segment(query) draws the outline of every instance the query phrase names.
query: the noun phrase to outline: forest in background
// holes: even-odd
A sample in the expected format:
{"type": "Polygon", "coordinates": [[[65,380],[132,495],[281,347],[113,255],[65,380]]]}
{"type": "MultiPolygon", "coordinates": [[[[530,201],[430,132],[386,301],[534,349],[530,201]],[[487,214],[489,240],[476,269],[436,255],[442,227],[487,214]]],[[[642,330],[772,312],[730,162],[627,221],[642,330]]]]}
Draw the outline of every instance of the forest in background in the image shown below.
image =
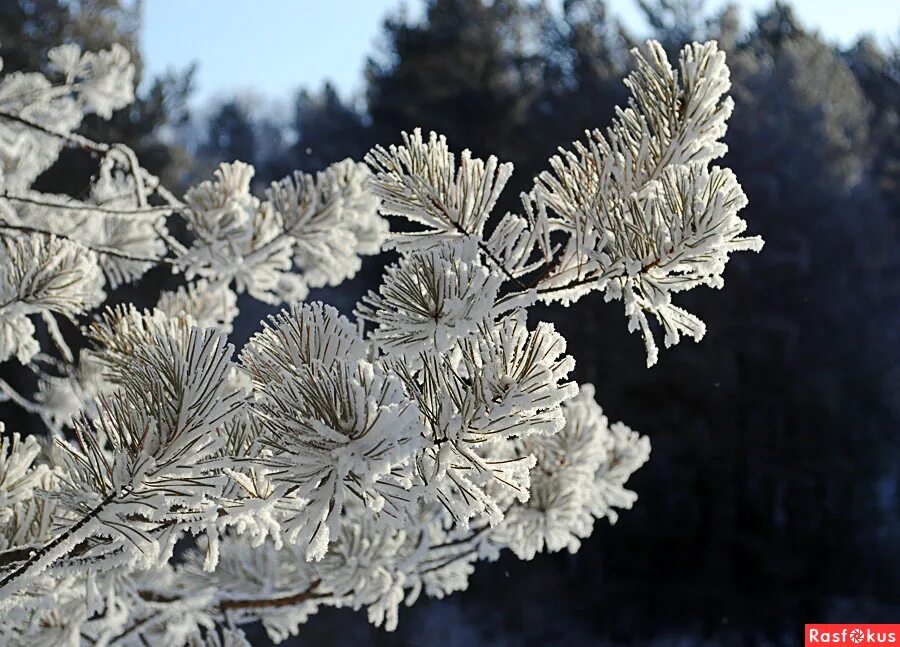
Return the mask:
{"type": "MultiPolygon", "coordinates": [[[[630,34],[602,0],[565,0],[560,12],[523,0],[428,0],[421,22],[397,14],[384,19],[381,49],[367,62],[364,92],[344,98],[331,86],[299,90],[287,120],[239,96],[190,114],[191,68],[143,83],[139,100],[107,122],[86,121],[83,131],[96,139],[129,143],[151,170],[176,189],[206,177],[218,161],[240,159],[256,165],[259,188],[295,169],[314,171],[345,157],[360,159],[372,145],[398,142],[400,131],[419,127],[444,133],[453,149],[515,162],[516,170],[499,207],[512,210],[558,146],[579,138],[585,128],[605,127],[624,98],[629,49],[651,35],[673,53],[686,41],[716,38],[728,54],[736,105],[727,136],[729,151],[722,163],[735,171],[751,202],[742,215],[767,244],[761,255],[735,258],[726,273],[727,290],[685,294],[685,305],[708,322],[710,331],[700,344],[680,344],[647,371],[639,338],[626,333],[621,306],[588,296],[575,315],[558,306],[545,312],[570,342],[578,382],[592,382],[607,413],[650,436],[654,454],[632,482],[641,499],[612,529],[601,522],[579,553],[544,556],[526,564],[509,557],[479,567],[468,592],[402,612],[397,634],[385,634],[349,611],[326,610],[305,626],[295,644],[356,641],[365,644],[417,644],[436,631],[450,644],[698,643],[727,644],[798,642],[803,622],[885,622],[900,615],[900,442],[900,231],[900,40],[887,45],[865,38],[843,50],[799,22],[787,4],[775,4],[745,25],[734,7],[713,15],[697,0],[641,0],[652,34],[630,34]]],[[[4,72],[42,67],[47,49],[66,40],[94,50],[119,41],[131,50],[140,70],[140,4],[115,0],[1,0],[0,47],[4,72]]],[[[348,311],[362,293],[378,285],[384,259],[370,259],[354,282],[310,295],[348,311]]],[[[45,174],[37,185],[78,195],[87,184],[74,152],[45,174]]],[[[241,344],[268,311],[243,307],[235,339],[241,344]]]]}

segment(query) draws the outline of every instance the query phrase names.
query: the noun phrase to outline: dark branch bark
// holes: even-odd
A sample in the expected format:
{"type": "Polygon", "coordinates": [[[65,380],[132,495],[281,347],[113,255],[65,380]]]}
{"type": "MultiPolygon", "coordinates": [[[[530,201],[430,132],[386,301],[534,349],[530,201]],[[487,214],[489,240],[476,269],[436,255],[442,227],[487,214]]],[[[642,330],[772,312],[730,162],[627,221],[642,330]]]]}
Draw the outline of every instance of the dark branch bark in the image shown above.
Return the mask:
{"type": "Polygon", "coordinates": [[[28,571],[28,569],[32,566],[44,556],[80,530],[87,524],[98,516],[102,510],[119,496],[119,492],[114,490],[106,497],[94,508],[72,526],[53,540],[36,551],[30,553],[30,557],[16,569],[5,576],[0,582],[0,589],[28,571]]]}
{"type": "MultiPolygon", "coordinates": [[[[250,599],[227,599],[219,601],[216,606],[223,613],[229,610],[275,608],[296,605],[312,599],[319,599],[328,597],[332,594],[317,591],[321,581],[317,579],[310,584],[308,589],[292,595],[268,598],[250,599]]],[[[183,598],[179,596],[169,595],[153,591],[139,591],[138,594],[144,601],[168,604],[178,602],[183,598]]]]}
{"type": "Polygon", "coordinates": [[[317,592],[320,581],[316,579],[307,590],[293,595],[266,599],[238,600],[224,600],[219,603],[219,608],[224,612],[229,610],[244,609],[251,609],[274,608],[296,605],[312,599],[328,597],[331,594],[317,592]]]}

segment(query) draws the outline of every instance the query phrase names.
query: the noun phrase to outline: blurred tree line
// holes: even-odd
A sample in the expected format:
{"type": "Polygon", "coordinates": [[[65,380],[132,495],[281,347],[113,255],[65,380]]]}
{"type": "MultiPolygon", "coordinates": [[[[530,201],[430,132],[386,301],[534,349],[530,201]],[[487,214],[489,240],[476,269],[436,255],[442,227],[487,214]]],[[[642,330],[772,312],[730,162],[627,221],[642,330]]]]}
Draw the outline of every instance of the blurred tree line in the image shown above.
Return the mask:
{"type": "MultiPolygon", "coordinates": [[[[735,258],[727,274],[727,290],[686,295],[687,306],[709,322],[708,336],[700,345],[683,344],[663,354],[657,368],[645,370],[640,341],[628,335],[620,307],[590,296],[570,311],[553,307],[544,313],[569,340],[578,380],[593,382],[608,414],[651,436],[654,455],[632,482],[641,499],[611,530],[603,522],[578,554],[545,556],[527,565],[508,557],[479,569],[468,592],[443,601],[418,604],[403,617],[396,636],[370,630],[358,616],[331,610],[312,620],[297,640],[334,639],[394,644],[439,631],[449,644],[708,642],[712,644],[799,643],[804,621],[888,621],[900,614],[900,447],[897,441],[900,391],[900,49],[865,38],[843,50],[799,23],[789,5],[777,3],[742,26],[736,6],[709,13],[700,0],[638,0],[654,36],[674,54],[685,41],[716,38],[729,55],[735,103],[724,164],[734,169],[751,201],[743,216],[768,242],[759,257],[735,258]]],[[[85,130],[134,145],[149,167],[178,187],[206,175],[214,162],[239,158],[255,164],[260,186],[297,169],[314,171],[347,156],[360,159],[373,144],[398,142],[400,131],[419,127],[444,133],[453,148],[515,162],[516,171],[499,208],[516,210],[517,198],[557,148],[610,121],[615,106],[624,103],[629,48],[641,44],[603,0],[563,0],[561,7],[523,0],[427,0],[422,20],[413,21],[402,10],[384,21],[380,51],[367,62],[364,94],[348,100],[331,85],[298,91],[288,120],[275,119],[239,97],[217,103],[203,120],[188,121],[191,69],[146,83],[137,103],[107,126],[88,123],[85,130]],[[185,151],[170,134],[189,123],[204,134],[192,151],[185,151]]],[[[116,0],[3,0],[0,4],[0,50],[6,70],[37,67],[47,48],[65,39],[95,48],[122,41],[138,57],[140,5],[116,0]]],[[[378,286],[379,261],[371,261],[351,285],[312,296],[349,308],[362,291],[378,286]]],[[[246,335],[262,314],[259,309],[244,316],[246,335]]]]}

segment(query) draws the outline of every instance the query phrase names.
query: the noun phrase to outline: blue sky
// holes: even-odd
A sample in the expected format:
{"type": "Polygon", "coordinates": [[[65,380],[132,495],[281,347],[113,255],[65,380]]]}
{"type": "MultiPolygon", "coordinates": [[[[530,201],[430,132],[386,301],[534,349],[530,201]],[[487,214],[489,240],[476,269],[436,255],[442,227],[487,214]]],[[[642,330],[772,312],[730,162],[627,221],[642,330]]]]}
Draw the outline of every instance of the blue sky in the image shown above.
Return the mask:
{"type": "MultiPolygon", "coordinates": [[[[150,76],[170,68],[182,68],[192,62],[198,62],[196,104],[203,104],[208,98],[252,91],[266,99],[287,100],[298,87],[316,87],[330,78],[344,94],[361,89],[364,60],[376,50],[383,17],[405,5],[411,16],[421,15],[421,0],[181,0],[149,0],[144,3],[143,43],[145,60],[150,76]]],[[[851,43],[859,33],[868,32],[884,39],[900,34],[900,3],[890,0],[795,0],[793,4],[802,21],[842,44],[851,43]]],[[[639,34],[643,26],[633,0],[609,0],[609,7],[639,34]]],[[[746,22],[759,9],[769,6],[769,0],[745,0],[739,3],[746,22]]],[[[724,6],[724,0],[707,0],[707,8],[724,6]]]]}

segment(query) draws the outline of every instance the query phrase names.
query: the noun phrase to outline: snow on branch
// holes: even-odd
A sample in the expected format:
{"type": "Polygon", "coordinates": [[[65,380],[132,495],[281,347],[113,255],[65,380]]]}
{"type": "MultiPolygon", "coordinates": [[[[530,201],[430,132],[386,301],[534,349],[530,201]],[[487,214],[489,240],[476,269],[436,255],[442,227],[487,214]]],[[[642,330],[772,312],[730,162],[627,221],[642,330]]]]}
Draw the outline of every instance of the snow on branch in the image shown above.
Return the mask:
{"type": "Polygon", "coordinates": [[[573,359],[562,334],[528,312],[536,302],[572,303],[593,290],[624,303],[629,328],[643,335],[649,364],[656,363],[658,327],[666,345],[703,337],[705,323],[673,303],[672,295],[700,286],[720,287],[730,254],[762,247],[738,214],[747,201],[732,171],[709,164],[726,150],[721,140],[732,108],[724,56],[713,43],[689,45],[673,68],[657,43],[649,42],[626,82],[632,96],[610,127],[559,153],[520,200],[521,213],[493,212],[513,165],[452,152],[444,137],[415,130],[398,145],[374,148],[363,163],[343,160],[314,175],[298,172],[253,195],[253,167],[233,160],[178,199],[144,168],[130,148],[90,140],[77,132],[85,113],[107,118],[133,98],[133,68],[123,47],[88,54],[69,44],[51,51],[47,73],[7,74],[0,84],[0,359],[35,374],[38,386],[31,398],[0,379],[0,396],[38,416],[48,428],[45,437],[20,428],[0,442],[0,632],[2,644],[247,645],[239,625],[259,621],[274,641],[284,641],[322,605],[365,609],[371,623],[396,628],[401,604],[465,589],[478,560],[495,559],[504,548],[527,560],[542,551],[577,550],[598,519],[614,520],[637,501],[627,480],[650,456],[649,440],[621,423],[610,424],[589,386],[572,382],[573,359]],[[359,272],[362,258],[388,247],[400,257],[355,308],[356,322],[322,303],[302,303],[310,288],[339,284],[359,272]],[[81,198],[35,191],[31,186],[68,145],[96,155],[96,173],[81,198]],[[237,353],[226,339],[238,314],[238,294],[283,306],[237,353]],[[154,267],[174,273],[179,283],[144,309],[108,298],[119,285],[137,282],[154,267]],[[389,232],[386,216],[408,220],[402,232],[389,232]]]}
{"type": "Polygon", "coordinates": [[[675,345],[684,334],[698,341],[706,331],[701,320],[671,303],[671,294],[700,285],[721,286],[724,268],[733,251],[762,249],[760,237],[742,238],[746,223],[736,214],[747,202],[732,173],[708,164],[725,153],[726,146],[721,141],[734,103],[725,94],[731,85],[724,55],[713,42],[688,45],[681,51],[677,73],[670,65],[660,44],[650,41],[646,54],[634,50],[637,68],[625,81],[632,95],[627,108],[618,110],[613,124],[605,134],[598,130],[588,133],[587,143],[577,143],[573,152],[563,150],[550,161],[552,170],[539,175],[533,195],[540,209],[551,210],[561,227],[569,232],[576,243],[539,291],[544,299],[573,301],[592,289],[605,290],[607,299],[623,300],[630,330],[640,330],[646,346],[648,367],[657,362],[658,349],[648,316],[654,317],[663,330],[665,346],[675,345]]]}
{"type": "Polygon", "coordinates": [[[463,151],[457,168],[454,155],[450,152],[445,138],[431,132],[427,142],[423,140],[421,130],[416,128],[412,135],[403,133],[403,146],[391,146],[387,149],[377,145],[365,158],[376,174],[372,184],[374,193],[383,199],[382,213],[405,217],[428,228],[423,234],[397,237],[398,241],[424,240],[427,246],[444,236],[459,233],[481,237],[491,212],[513,169],[511,163],[500,163],[492,155],[486,162],[472,157],[468,150],[463,151]]]}

